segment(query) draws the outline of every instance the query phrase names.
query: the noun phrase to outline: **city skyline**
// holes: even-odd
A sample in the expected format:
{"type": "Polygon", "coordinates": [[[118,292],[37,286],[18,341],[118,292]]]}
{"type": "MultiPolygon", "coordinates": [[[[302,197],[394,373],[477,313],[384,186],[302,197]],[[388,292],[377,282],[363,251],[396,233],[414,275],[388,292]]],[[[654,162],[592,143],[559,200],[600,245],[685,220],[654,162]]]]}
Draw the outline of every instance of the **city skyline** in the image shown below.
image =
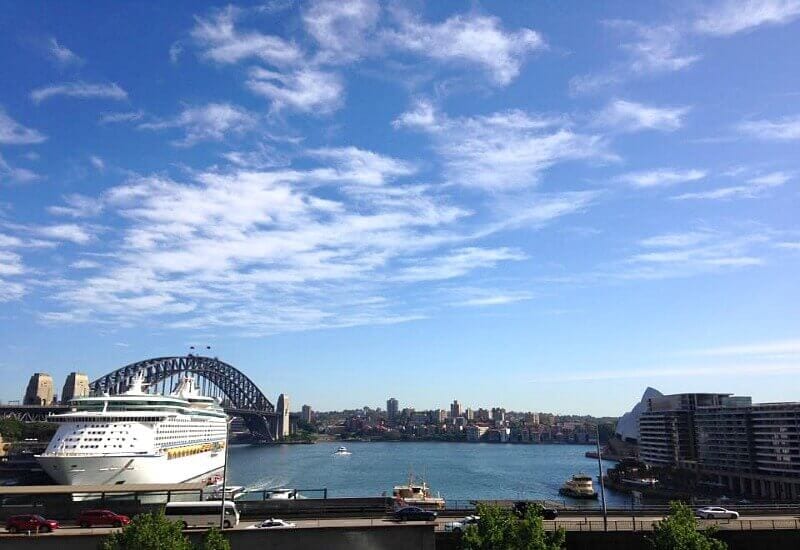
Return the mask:
{"type": "Polygon", "coordinates": [[[616,416],[630,409],[648,385],[668,394],[706,391],[752,395],[755,402],[796,401],[800,368],[799,272],[800,60],[793,52],[800,25],[800,2],[786,1],[569,5],[494,3],[401,5],[362,0],[344,5],[337,2],[201,3],[142,6],[9,3],[0,26],[0,60],[9,76],[0,92],[0,360],[2,402],[20,399],[32,372],[50,373],[57,391],[72,370],[93,379],[144,358],[185,354],[192,345],[237,367],[274,400],[282,392],[319,410],[340,410],[358,403],[384,404],[388,394],[415,408],[448,407],[454,395],[465,406],[616,416]]]}

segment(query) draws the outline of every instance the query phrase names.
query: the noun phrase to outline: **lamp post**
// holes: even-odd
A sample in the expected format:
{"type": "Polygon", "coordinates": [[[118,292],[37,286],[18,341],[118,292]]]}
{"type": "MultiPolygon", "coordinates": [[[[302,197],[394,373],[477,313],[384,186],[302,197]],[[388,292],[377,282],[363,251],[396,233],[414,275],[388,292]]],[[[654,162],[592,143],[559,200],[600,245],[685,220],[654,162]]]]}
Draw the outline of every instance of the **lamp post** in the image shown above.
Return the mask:
{"type": "Polygon", "coordinates": [[[599,477],[601,492],[601,499],[603,515],[604,527],[604,531],[607,531],[607,512],[605,495],[604,488],[603,472],[602,467],[601,455],[601,451],[599,439],[599,423],[596,426],[596,437],[597,453],[598,461],[599,477]]]}
{"type": "Polygon", "coordinates": [[[227,471],[228,453],[229,431],[229,427],[232,419],[226,419],[226,429],[224,461],[222,477],[222,493],[221,500],[220,523],[220,530],[224,530],[225,502],[226,504],[226,479],[227,471]]]}

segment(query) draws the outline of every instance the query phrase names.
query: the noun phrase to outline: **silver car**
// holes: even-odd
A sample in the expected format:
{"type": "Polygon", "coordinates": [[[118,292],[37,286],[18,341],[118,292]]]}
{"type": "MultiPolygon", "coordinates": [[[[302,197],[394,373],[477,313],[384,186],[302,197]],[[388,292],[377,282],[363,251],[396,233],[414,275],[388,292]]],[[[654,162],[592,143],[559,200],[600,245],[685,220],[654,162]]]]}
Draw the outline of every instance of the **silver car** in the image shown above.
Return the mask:
{"type": "Polygon", "coordinates": [[[739,513],[725,508],[709,506],[710,507],[704,507],[697,510],[697,514],[700,518],[709,519],[739,519],[739,513]]]}

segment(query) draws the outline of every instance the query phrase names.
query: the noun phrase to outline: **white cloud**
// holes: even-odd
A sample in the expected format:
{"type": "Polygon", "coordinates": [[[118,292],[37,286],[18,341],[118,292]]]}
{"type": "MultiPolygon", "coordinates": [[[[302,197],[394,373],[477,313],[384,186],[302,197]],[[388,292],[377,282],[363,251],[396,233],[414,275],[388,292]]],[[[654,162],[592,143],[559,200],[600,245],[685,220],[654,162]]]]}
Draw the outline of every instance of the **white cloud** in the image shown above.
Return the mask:
{"type": "Polygon", "coordinates": [[[657,235],[640,241],[641,251],[629,257],[625,262],[625,269],[615,274],[618,278],[635,279],[648,279],[685,276],[722,269],[728,269],[755,266],[763,263],[762,250],[763,244],[769,242],[769,236],[761,233],[752,233],[740,235],[731,235],[726,233],[707,230],[657,235]]]}
{"type": "Polygon", "coordinates": [[[714,234],[706,231],[691,231],[689,232],[663,234],[641,240],[639,244],[644,247],[653,248],[682,248],[699,244],[713,238],[714,234]]]}
{"type": "Polygon", "coordinates": [[[546,44],[541,35],[532,29],[524,28],[518,31],[507,31],[503,29],[500,19],[492,16],[470,15],[455,15],[439,24],[426,23],[408,14],[398,14],[400,29],[384,31],[384,39],[392,45],[439,61],[471,64],[483,67],[491,76],[493,81],[499,85],[507,85],[517,77],[524,59],[529,53],[546,49],[546,44]]]}
{"type": "Polygon", "coordinates": [[[303,13],[303,20],[306,30],[316,41],[321,49],[317,56],[318,62],[339,63],[352,61],[369,52],[368,34],[375,29],[380,13],[380,6],[376,0],[354,0],[346,2],[335,0],[316,0],[303,13]]]}
{"type": "Polygon", "coordinates": [[[601,136],[577,133],[562,119],[531,115],[522,111],[497,112],[490,115],[452,119],[437,113],[429,102],[419,101],[409,112],[401,114],[394,122],[395,127],[405,127],[423,131],[431,135],[436,151],[444,161],[449,182],[460,185],[488,189],[509,189],[536,186],[542,172],[557,163],[576,160],[614,160],[614,156],[607,152],[605,142],[601,136]]]}
{"type": "Polygon", "coordinates": [[[607,126],[628,132],[634,132],[642,130],[650,130],[673,131],[683,127],[683,118],[689,111],[691,107],[659,107],[623,100],[615,100],[608,105],[596,116],[595,123],[603,126],[607,126]]]}
{"type": "Polygon", "coordinates": [[[610,20],[602,22],[607,28],[633,36],[632,40],[621,43],[621,49],[627,54],[625,59],[613,64],[610,68],[598,73],[575,76],[570,81],[570,91],[577,94],[594,92],[605,87],[622,83],[628,79],[683,70],[697,62],[702,57],[684,52],[684,30],[678,25],[660,25],[650,26],[628,20],[610,20]]]}
{"type": "Polygon", "coordinates": [[[72,82],[70,83],[64,83],[54,84],[35,89],[30,94],[31,99],[37,104],[52,97],[63,96],[81,99],[93,99],[91,98],[118,100],[123,100],[127,99],[127,92],[115,83],[105,84],[78,82],[72,82]]]}
{"type": "Polygon", "coordinates": [[[462,276],[478,268],[492,268],[502,261],[519,261],[527,257],[520,251],[505,247],[491,249],[487,248],[468,247],[451,251],[449,254],[437,257],[432,260],[421,261],[416,264],[404,268],[395,276],[395,280],[405,282],[412,282],[444,280],[462,276]]]}
{"type": "Polygon", "coordinates": [[[800,339],[789,339],[752,344],[739,344],[735,345],[694,350],[687,352],[688,354],[706,356],[736,356],[747,357],[757,356],[764,358],[781,358],[789,356],[800,356],[800,339]]]}
{"type": "Polygon", "coordinates": [[[353,147],[345,147],[343,148],[322,148],[309,151],[309,154],[315,157],[332,161],[336,169],[317,170],[312,173],[318,178],[332,180],[343,180],[369,186],[382,185],[388,180],[413,174],[415,170],[410,164],[396,159],[353,147]]]}
{"type": "Polygon", "coordinates": [[[172,43],[169,49],[169,56],[171,63],[175,64],[179,61],[184,49],[183,44],[179,41],[177,41],[172,43]]]}
{"type": "Polygon", "coordinates": [[[95,169],[102,172],[105,168],[105,163],[101,157],[92,154],[89,158],[90,162],[95,169]]]}
{"type": "Polygon", "coordinates": [[[280,73],[260,68],[255,68],[250,71],[246,85],[252,92],[270,99],[275,110],[287,108],[303,112],[326,114],[336,110],[342,105],[344,89],[341,79],[337,74],[310,68],[303,68],[287,73],[280,73]]]}
{"type": "Polygon", "coordinates": [[[742,198],[756,198],[765,196],[770,189],[782,186],[792,178],[791,174],[781,171],[778,171],[750,178],[747,182],[749,185],[741,185],[729,186],[706,191],[686,193],[672,197],[674,200],[724,200],[742,198]]]}
{"type": "Polygon", "coordinates": [[[694,29],[700,33],[721,36],[733,35],[740,32],[752,30],[762,25],[780,25],[789,23],[800,16],[800,1],[796,0],[718,0],[707,9],[694,23],[694,29]]]}
{"type": "Polygon", "coordinates": [[[83,259],[84,260],[79,260],[74,262],[70,264],[70,267],[74,269],[93,269],[100,268],[101,264],[95,261],[83,259]]]}
{"type": "Polygon", "coordinates": [[[252,31],[239,32],[234,25],[241,15],[243,10],[229,5],[209,17],[195,17],[195,25],[190,34],[203,51],[203,56],[218,63],[231,64],[252,58],[256,58],[270,64],[280,66],[292,65],[302,60],[302,52],[296,45],[279,37],[252,31]]]}
{"type": "Polygon", "coordinates": [[[257,120],[257,116],[244,109],[228,103],[211,103],[196,107],[187,107],[175,118],[162,121],[142,123],[138,127],[142,129],[157,130],[176,128],[182,129],[185,135],[182,139],[174,141],[174,145],[185,146],[191,146],[202,141],[221,141],[231,134],[240,134],[252,128],[257,120]]]}
{"type": "Polygon", "coordinates": [[[40,176],[36,173],[26,168],[15,167],[6,162],[2,155],[0,155],[0,183],[28,183],[37,180],[40,176]]]}
{"type": "Polygon", "coordinates": [[[89,243],[93,238],[86,228],[75,224],[59,224],[55,225],[41,226],[32,229],[32,232],[44,238],[62,241],[70,242],[81,245],[89,243]]]}
{"type": "Polygon", "coordinates": [[[7,115],[4,109],[0,106],[0,144],[15,145],[37,144],[45,141],[47,137],[35,129],[28,128],[20,124],[7,115]]]}
{"type": "Polygon", "coordinates": [[[696,181],[703,179],[707,174],[705,170],[691,169],[684,170],[668,169],[667,168],[648,171],[633,172],[621,175],[616,178],[619,181],[630,185],[634,187],[643,188],[660,187],[696,181]]]}
{"type": "MultiPolygon", "coordinates": [[[[102,265],[88,276],[62,281],[57,297],[63,309],[42,315],[47,322],[75,322],[167,317],[171,327],[231,327],[254,334],[293,330],[399,322],[421,318],[426,314],[407,306],[398,311],[393,301],[364,301],[401,282],[394,277],[413,265],[435,265],[440,248],[474,238],[456,225],[469,213],[419,186],[399,182],[414,170],[407,163],[368,151],[349,147],[308,151],[307,158],[322,165],[302,170],[240,170],[197,173],[192,182],[182,183],[159,177],[136,178],[103,194],[104,206],[122,221],[120,242],[103,242],[117,252],[92,258],[102,265]],[[343,200],[342,192],[353,195],[354,200],[343,200]]],[[[471,267],[490,266],[511,254],[487,248],[484,256],[459,249],[462,257],[456,269],[466,276],[471,267]]],[[[451,264],[450,251],[441,253],[451,264]]]]}
{"type": "Polygon", "coordinates": [[[791,374],[800,373],[800,365],[794,364],[776,364],[769,363],[765,364],[697,365],[667,366],[663,365],[646,368],[605,370],[596,369],[586,372],[577,372],[564,375],[552,375],[532,380],[538,383],[554,383],[628,379],[638,379],[649,380],[655,377],[673,377],[685,380],[692,377],[713,377],[717,380],[721,377],[737,375],[748,375],[753,376],[791,374]]]}
{"type": "Polygon", "coordinates": [[[518,302],[531,300],[534,297],[532,293],[527,291],[510,291],[487,289],[471,289],[459,289],[458,293],[464,295],[463,299],[454,303],[453,305],[468,307],[483,307],[509,304],[518,302]]]}
{"type": "Polygon", "coordinates": [[[739,124],[738,129],[743,133],[759,139],[781,141],[800,140],[800,115],[795,115],[776,120],[762,120],[746,121],[739,124]]]}
{"type": "Polygon", "coordinates": [[[50,38],[47,44],[47,51],[51,58],[60,66],[64,67],[72,65],[79,65],[83,64],[83,59],[78,56],[68,48],[58,43],[58,41],[54,38],[50,38]]]}
{"type": "Polygon", "coordinates": [[[630,57],[628,67],[631,72],[641,74],[671,72],[681,70],[688,67],[700,59],[699,55],[688,55],[679,53],[682,41],[682,34],[680,29],[671,25],[649,26],[626,20],[616,20],[607,22],[609,26],[631,32],[636,38],[634,42],[623,43],[622,48],[627,51],[630,57]]]}
{"type": "Polygon", "coordinates": [[[78,194],[73,194],[64,197],[65,206],[51,206],[47,208],[48,212],[54,215],[61,215],[76,218],[81,218],[97,216],[103,211],[103,204],[102,200],[78,194]]]}
{"type": "Polygon", "coordinates": [[[141,111],[130,111],[126,112],[118,112],[102,114],[99,120],[100,124],[106,124],[126,122],[132,122],[140,120],[144,117],[144,113],[141,111]]]}

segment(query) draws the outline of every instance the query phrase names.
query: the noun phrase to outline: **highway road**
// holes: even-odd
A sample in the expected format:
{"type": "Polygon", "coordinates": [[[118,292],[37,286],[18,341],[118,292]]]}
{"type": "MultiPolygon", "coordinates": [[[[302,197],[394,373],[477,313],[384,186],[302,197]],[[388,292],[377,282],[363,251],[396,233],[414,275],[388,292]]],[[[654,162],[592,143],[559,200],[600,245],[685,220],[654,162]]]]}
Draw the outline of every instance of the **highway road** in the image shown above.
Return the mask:
{"type": "MultiPolygon", "coordinates": [[[[702,528],[714,525],[721,529],[747,530],[752,529],[800,529],[800,515],[779,515],[761,516],[743,516],[738,520],[698,520],[702,528]]],[[[330,518],[328,519],[311,519],[291,520],[299,528],[334,527],[361,527],[365,526],[384,527],[402,526],[404,524],[388,518],[330,518]]],[[[603,519],[592,516],[587,518],[575,517],[567,517],[544,522],[546,530],[552,530],[558,527],[576,531],[603,531],[603,519]]],[[[608,520],[608,531],[652,530],[652,525],[663,518],[663,516],[652,516],[635,517],[635,526],[632,518],[613,517],[608,520]]],[[[113,528],[95,528],[87,529],[67,524],[52,533],[37,536],[65,536],[81,534],[106,534],[114,530],[113,528]]],[[[437,531],[447,531],[446,525],[459,518],[439,518],[432,523],[437,531]]],[[[250,520],[241,522],[235,529],[250,529],[258,522],[250,520]]],[[[0,533],[6,533],[5,528],[0,533]]]]}

